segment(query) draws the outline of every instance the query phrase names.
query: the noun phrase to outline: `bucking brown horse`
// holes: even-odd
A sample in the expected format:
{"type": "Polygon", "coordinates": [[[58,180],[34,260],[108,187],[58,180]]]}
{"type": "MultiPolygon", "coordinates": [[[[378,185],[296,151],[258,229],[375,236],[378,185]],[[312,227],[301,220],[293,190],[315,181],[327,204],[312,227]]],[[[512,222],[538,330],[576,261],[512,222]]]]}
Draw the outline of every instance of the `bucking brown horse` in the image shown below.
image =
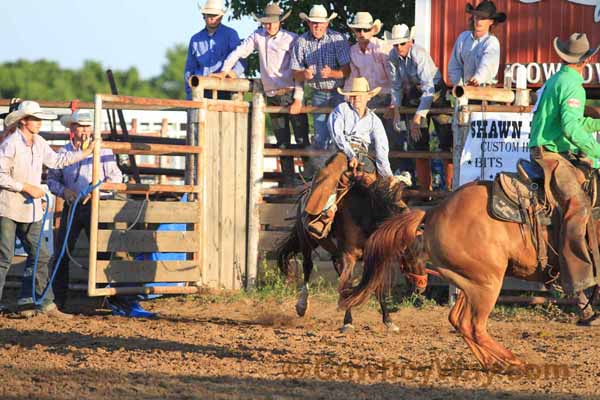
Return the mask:
{"type": "MultiPolygon", "coordinates": [[[[298,203],[298,210],[294,228],[287,238],[281,244],[277,252],[278,264],[281,271],[287,278],[290,274],[290,260],[296,253],[301,253],[303,257],[303,276],[304,282],[296,306],[298,316],[304,316],[309,306],[309,282],[313,267],[312,252],[320,246],[330,253],[337,273],[341,276],[340,286],[344,286],[349,282],[356,262],[362,258],[363,248],[367,239],[380,223],[390,216],[404,212],[407,208],[402,198],[402,193],[407,184],[394,177],[377,179],[372,185],[366,188],[359,184],[354,184],[346,196],[339,202],[331,233],[325,239],[315,240],[308,232],[302,219],[303,199],[307,194],[302,195],[298,203]]],[[[383,321],[389,331],[395,331],[399,330],[392,320],[386,306],[385,296],[382,292],[378,299],[380,303],[383,321]]],[[[349,308],[345,313],[344,321],[341,331],[345,332],[354,330],[351,312],[349,308]]],[[[415,272],[424,275],[424,265],[415,263],[413,267],[415,272]]],[[[422,287],[415,290],[421,291],[426,288],[422,287]]]]}
{"type": "Polygon", "coordinates": [[[370,237],[365,247],[364,264],[365,271],[359,285],[342,293],[339,304],[343,308],[354,307],[364,302],[373,291],[380,291],[385,279],[385,270],[391,268],[390,263],[410,252],[425,252],[440,275],[461,290],[449,315],[449,322],[459,331],[481,365],[485,368],[523,366],[523,362],[490,336],[487,331],[488,318],[498,298],[505,275],[531,281],[546,281],[547,277],[538,266],[538,259],[530,231],[518,223],[501,221],[492,217],[488,211],[488,203],[492,189],[492,182],[476,182],[463,186],[448,196],[440,205],[427,211],[415,209],[393,217],[385,222],[370,237]]]}

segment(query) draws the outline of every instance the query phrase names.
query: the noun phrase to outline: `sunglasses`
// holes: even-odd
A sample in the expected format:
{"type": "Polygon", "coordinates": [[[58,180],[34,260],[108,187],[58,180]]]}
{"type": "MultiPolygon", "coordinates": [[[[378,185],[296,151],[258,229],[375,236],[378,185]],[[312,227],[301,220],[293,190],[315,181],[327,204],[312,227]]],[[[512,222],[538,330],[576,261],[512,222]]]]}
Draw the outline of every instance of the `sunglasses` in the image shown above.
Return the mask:
{"type": "Polygon", "coordinates": [[[210,18],[215,18],[219,16],[220,15],[214,14],[203,14],[203,16],[205,19],[210,18]]]}
{"type": "Polygon", "coordinates": [[[364,33],[369,32],[373,29],[371,28],[357,28],[353,30],[356,32],[362,32],[364,33]]]}
{"type": "Polygon", "coordinates": [[[409,42],[407,41],[408,42],[400,43],[395,44],[395,46],[403,47],[407,45],[409,42]]]}

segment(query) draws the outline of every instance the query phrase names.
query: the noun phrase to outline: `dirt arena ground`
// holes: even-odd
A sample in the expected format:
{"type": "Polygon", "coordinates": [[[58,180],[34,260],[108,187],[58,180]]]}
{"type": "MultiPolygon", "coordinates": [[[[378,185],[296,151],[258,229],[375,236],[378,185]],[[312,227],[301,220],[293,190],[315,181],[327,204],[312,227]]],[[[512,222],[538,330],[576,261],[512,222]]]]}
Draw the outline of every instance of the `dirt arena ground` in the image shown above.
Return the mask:
{"type": "Polygon", "coordinates": [[[393,317],[402,330],[397,335],[384,331],[377,309],[366,306],[355,311],[356,332],[348,336],[338,332],[342,317],[332,298],[313,298],[307,316],[299,319],[294,313],[294,299],[277,300],[237,296],[171,297],[146,304],[161,316],[153,320],[137,320],[111,316],[96,303],[88,301],[74,305],[75,319],[65,322],[40,316],[27,320],[0,317],[0,365],[3,381],[0,391],[1,398],[72,399],[138,398],[248,399],[539,399],[600,398],[600,330],[574,326],[573,315],[524,311],[495,313],[490,325],[499,340],[532,365],[526,374],[495,374],[482,371],[459,336],[452,332],[447,321],[448,307],[432,306],[421,309],[402,307],[393,317]]]}

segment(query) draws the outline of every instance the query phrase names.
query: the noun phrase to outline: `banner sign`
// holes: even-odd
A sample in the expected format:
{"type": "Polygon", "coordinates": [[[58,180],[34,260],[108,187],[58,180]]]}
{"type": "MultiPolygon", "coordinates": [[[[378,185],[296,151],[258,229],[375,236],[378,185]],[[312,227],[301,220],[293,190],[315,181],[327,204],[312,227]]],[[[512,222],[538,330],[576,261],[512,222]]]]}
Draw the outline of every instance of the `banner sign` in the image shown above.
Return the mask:
{"type": "Polygon", "coordinates": [[[515,172],[517,161],[521,158],[529,159],[529,151],[528,146],[532,113],[491,113],[473,112],[471,115],[470,124],[466,140],[461,156],[459,181],[460,185],[476,180],[493,180],[497,173],[502,171],[515,172]]]}

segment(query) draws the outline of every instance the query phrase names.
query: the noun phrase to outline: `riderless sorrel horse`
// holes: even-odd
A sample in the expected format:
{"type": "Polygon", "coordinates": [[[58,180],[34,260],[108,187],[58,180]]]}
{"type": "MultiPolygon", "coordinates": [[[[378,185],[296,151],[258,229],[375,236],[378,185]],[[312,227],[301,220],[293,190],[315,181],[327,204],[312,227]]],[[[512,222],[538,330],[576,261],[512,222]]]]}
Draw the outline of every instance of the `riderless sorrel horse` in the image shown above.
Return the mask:
{"type": "MultiPolygon", "coordinates": [[[[288,278],[290,274],[290,260],[295,253],[303,253],[303,274],[304,282],[296,306],[298,316],[304,316],[308,308],[309,283],[313,266],[312,251],[320,246],[331,254],[336,272],[341,276],[340,285],[344,285],[350,280],[355,264],[362,257],[364,245],[369,235],[376,229],[377,225],[392,215],[404,212],[407,206],[402,200],[402,193],[407,184],[395,177],[377,179],[368,189],[356,183],[338,203],[338,208],[330,235],[322,240],[317,240],[309,234],[302,216],[303,205],[306,193],[299,200],[297,215],[294,228],[278,249],[278,264],[281,271],[288,278]]],[[[416,290],[423,292],[426,286],[426,275],[424,275],[424,264],[415,263],[412,283],[418,282],[416,290]]],[[[384,324],[391,331],[399,331],[398,327],[392,321],[386,306],[383,292],[379,299],[384,324]]],[[[353,330],[351,310],[345,312],[344,323],[341,329],[344,332],[353,330]]]]}
{"type": "MultiPolygon", "coordinates": [[[[391,267],[391,262],[410,253],[426,252],[440,276],[462,289],[449,315],[449,322],[459,331],[483,368],[523,366],[523,362],[491,337],[487,331],[488,318],[498,298],[505,274],[526,280],[548,282],[549,272],[540,268],[539,254],[534,243],[539,241],[545,245],[549,237],[547,231],[536,239],[533,230],[519,223],[505,221],[492,217],[489,206],[494,186],[492,182],[479,181],[467,184],[450,194],[440,205],[427,211],[415,209],[393,217],[381,225],[370,237],[365,247],[364,261],[365,267],[362,279],[358,287],[341,292],[340,305],[342,309],[357,306],[366,300],[372,292],[381,290],[385,280],[385,271],[391,267]]],[[[548,264],[557,265],[556,254],[548,253],[548,264]]]]}

